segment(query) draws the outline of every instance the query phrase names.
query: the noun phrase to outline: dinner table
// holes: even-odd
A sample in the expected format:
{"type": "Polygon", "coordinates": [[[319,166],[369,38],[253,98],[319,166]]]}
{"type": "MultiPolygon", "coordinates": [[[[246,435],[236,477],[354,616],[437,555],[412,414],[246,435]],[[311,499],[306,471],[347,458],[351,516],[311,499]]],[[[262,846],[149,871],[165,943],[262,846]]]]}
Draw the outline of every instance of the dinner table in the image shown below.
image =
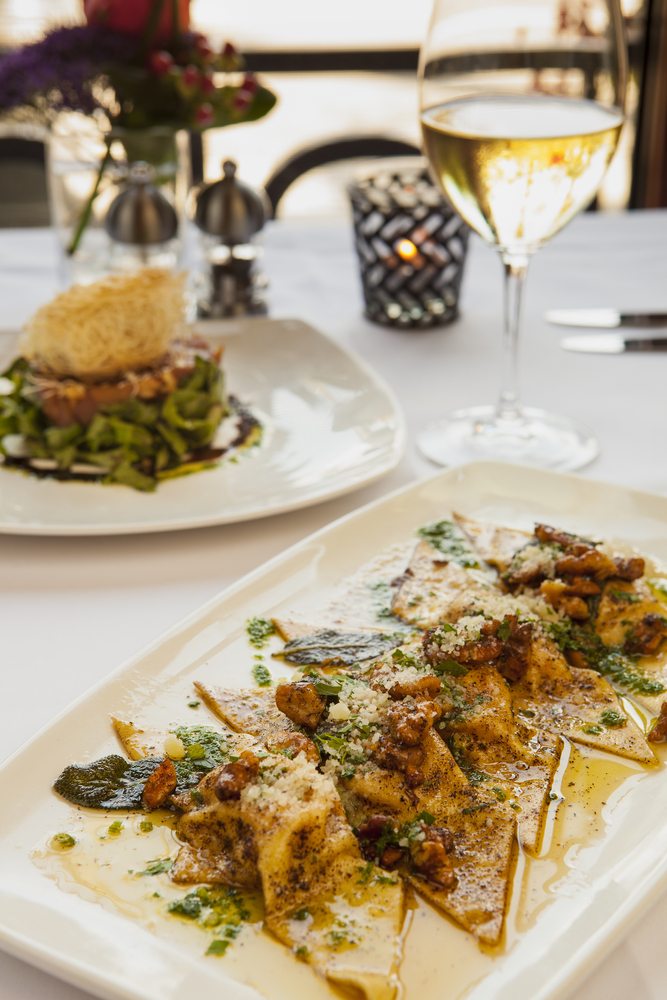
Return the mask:
{"type": "MultiPolygon", "coordinates": [[[[0,591],[3,679],[0,761],[11,755],[73,701],[170,626],[276,554],[338,518],[437,469],[417,453],[414,434],[428,420],[453,409],[493,401],[499,389],[502,327],[502,269],[497,254],[474,235],[470,238],[458,317],[453,323],[420,331],[378,325],[364,318],[359,268],[349,219],[275,220],[264,229],[264,266],[268,278],[270,316],[303,319],[366,361],[390,384],[406,416],[408,447],[399,465],[381,479],[345,495],[306,508],[241,523],[159,533],[74,537],[0,534],[0,591]]],[[[611,306],[630,312],[667,311],[667,210],[582,214],[533,258],[527,284],[520,355],[521,394],[525,403],[572,417],[591,428],[600,440],[600,455],[578,475],[667,495],[667,355],[659,353],[587,354],[564,351],[559,341],[571,331],[548,323],[543,315],[550,309],[611,306]]],[[[628,934],[613,942],[603,961],[571,994],[577,1000],[664,1000],[667,963],[662,931],[667,922],[667,894],[658,895],[628,934]]],[[[62,288],[58,249],[53,231],[38,228],[0,230],[0,349],[37,308],[62,288]]],[[[84,1000],[90,994],[0,951],[0,1000],[84,1000]]]]}

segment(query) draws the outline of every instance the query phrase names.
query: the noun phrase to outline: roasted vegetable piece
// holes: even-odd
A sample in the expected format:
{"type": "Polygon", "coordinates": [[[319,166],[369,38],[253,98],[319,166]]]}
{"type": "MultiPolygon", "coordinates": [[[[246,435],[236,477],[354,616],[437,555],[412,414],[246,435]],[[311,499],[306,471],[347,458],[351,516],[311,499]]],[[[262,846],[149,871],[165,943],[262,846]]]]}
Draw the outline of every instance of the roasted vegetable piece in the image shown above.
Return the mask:
{"type": "Polygon", "coordinates": [[[222,802],[232,799],[239,799],[242,790],[257,777],[259,766],[259,760],[254,754],[248,753],[237,761],[224,764],[219,773],[214,789],[216,797],[222,802]]]}
{"type": "Polygon", "coordinates": [[[54,783],[54,790],[74,804],[90,808],[109,809],[138,809],[142,807],[142,796],[146,783],[150,776],[162,762],[162,758],[147,758],[130,763],[118,755],[110,755],[88,765],[68,765],[54,783]]]}
{"type": "Polygon", "coordinates": [[[166,756],[149,776],[144,787],[142,795],[142,804],[147,809],[156,809],[163,805],[171,793],[176,789],[178,781],[174,763],[166,756]]]}
{"type": "Polygon", "coordinates": [[[279,731],[269,736],[266,740],[267,749],[273,752],[278,752],[293,758],[303,751],[306,755],[307,759],[315,763],[319,762],[320,756],[316,745],[313,740],[298,732],[279,731]]]}
{"type": "Polygon", "coordinates": [[[314,683],[304,680],[279,685],[276,690],[275,700],[277,708],[295,723],[311,729],[315,729],[326,707],[326,698],[318,693],[314,683]]]}
{"type": "Polygon", "coordinates": [[[627,654],[639,654],[648,655],[656,652],[662,640],[667,634],[667,620],[661,615],[653,613],[647,614],[629,630],[623,649],[627,654]]]}

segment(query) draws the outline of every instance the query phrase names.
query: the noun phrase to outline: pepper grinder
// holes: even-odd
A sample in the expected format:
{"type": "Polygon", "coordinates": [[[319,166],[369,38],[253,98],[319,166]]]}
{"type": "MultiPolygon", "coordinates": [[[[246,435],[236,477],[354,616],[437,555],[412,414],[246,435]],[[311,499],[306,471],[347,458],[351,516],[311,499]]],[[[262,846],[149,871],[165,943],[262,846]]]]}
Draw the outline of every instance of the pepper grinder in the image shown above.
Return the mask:
{"type": "Polygon", "coordinates": [[[255,238],[266,221],[264,206],[259,194],[236,177],[236,164],[230,159],[223,163],[223,178],[202,188],[197,197],[194,220],[201,233],[201,246],[204,266],[197,279],[197,313],[199,317],[219,318],[247,315],[264,315],[268,311],[264,295],[267,280],[257,265],[262,251],[255,238]]]}
{"type": "Polygon", "coordinates": [[[127,184],[110,205],[105,222],[105,228],[112,241],[111,262],[113,269],[132,270],[148,266],[173,269],[177,265],[179,245],[175,238],[178,228],[178,219],[175,209],[154,184],[155,170],[149,163],[138,161],[130,165],[127,184]]]}

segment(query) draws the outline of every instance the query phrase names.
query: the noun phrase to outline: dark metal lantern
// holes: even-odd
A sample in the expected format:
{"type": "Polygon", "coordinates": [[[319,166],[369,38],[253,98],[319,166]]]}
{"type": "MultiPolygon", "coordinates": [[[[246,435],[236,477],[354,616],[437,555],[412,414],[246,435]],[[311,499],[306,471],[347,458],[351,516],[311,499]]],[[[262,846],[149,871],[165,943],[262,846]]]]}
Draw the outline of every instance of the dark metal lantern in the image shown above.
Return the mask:
{"type": "Polygon", "coordinates": [[[250,187],[236,178],[236,164],[230,160],[223,162],[224,178],[205,187],[198,196],[195,215],[195,223],[202,231],[219,237],[222,242],[229,246],[250,243],[253,235],[263,228],[265,220],[264,206],[261,197],[250,187]]]}
{"type": "Polygon", "coordinates": [[[144,161],[137,161],[130,166],[127,186],[114,200],[109,208],[105,222],[106,231],[113,240],[119,243],[145,246],[166,243],[176,235],[178,227],[178,219],[175,209],[154,185],[155,169],[144,161]]]}

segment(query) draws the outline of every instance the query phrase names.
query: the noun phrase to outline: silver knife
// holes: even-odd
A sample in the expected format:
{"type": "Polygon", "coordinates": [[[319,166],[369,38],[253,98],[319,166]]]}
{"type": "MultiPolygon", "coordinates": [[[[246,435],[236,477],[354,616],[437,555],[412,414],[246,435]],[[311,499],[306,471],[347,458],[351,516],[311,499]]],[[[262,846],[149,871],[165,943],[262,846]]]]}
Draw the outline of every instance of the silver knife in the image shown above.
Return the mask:
{"type": "Polygon", "coordinates": [[[667,351],[667,337],[661,338],[625,338],[621,334],[611,333],[607,334],[601,333],[599,334],[574,336],[565,338],[560,341],[560,346],[566,350],[587,353],[620,354],[626,352],[659,351],[667,351]]]}
{"type": "Polygon", "coordinates": [[[559,325],[582,327],[589,327],[613,329],[620,327],[649,328],[667,327],[667,313],[622,313],[618,310],[613,308],[597,308],[595,309],[574,309],[552,310],[545,313],[545,317],[548,322],[559,325]]]}

